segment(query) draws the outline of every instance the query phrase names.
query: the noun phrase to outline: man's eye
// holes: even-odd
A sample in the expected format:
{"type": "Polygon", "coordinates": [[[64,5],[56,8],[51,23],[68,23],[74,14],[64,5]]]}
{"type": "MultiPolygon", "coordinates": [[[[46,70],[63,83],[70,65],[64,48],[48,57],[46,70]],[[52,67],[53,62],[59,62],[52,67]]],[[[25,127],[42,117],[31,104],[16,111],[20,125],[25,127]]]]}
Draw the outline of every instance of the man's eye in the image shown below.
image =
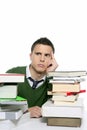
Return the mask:
{"type": "Polygon", "coordinates": [[[50,55],[49,54],[45,54],[46,57],[50,57],[50,55]]]}

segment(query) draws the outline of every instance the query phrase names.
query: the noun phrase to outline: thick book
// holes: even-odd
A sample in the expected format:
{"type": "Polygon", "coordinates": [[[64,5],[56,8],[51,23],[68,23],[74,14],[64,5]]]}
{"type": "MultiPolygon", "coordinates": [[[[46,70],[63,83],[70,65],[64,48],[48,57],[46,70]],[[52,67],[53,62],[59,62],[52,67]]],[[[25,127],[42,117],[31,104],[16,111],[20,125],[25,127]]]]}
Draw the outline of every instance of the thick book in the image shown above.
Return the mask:
{"type": "Polygon", "coordinates": [[[79,92],[80,90],[80,83],[73,83],[75,84],[71,83],[53,83],[52,86],[52,92],[57,92],[55,91],[60,92],[79,92]]]}
{"type": "Polygon", "coordinates": [[[10,85],[12,84],[6,85],[2,84],[4,85],[0,85],[0,98],[16,98],[17,94],[17,84],[15,85],[10,85]]]}
{"type": "Polygon", "coordinates": [[[83,70],[79,71],[52,71],[48,72],[47,76],[49,77],[53,76],[52,77],[54,76],[61,77],[75,77],[86,76],[87,74],[87,72],[83,70]]]}
{"type": "Polygon", "coordinates": [[[61,117],[48,117],[47,120],[47,125],[50,126],[58,126],[71,127],[80,127],[82,122],[82,118],[75,118],[61,117]]]}
{"type": "Polygon", "coordinates": [[[45,103],[42,105],[42,116],[45,117],[69,117],[78,118],[82,118],[83,114],[83,109],[84,107],[82,98],[80,98],[72,105],[70,105],[66,103],[66,106],[65,104],[59,105],[60,106],[54,105],[54,103],[50,100],[49,100],[45,103]]]}
{"type": "Polygon", "coordinates": [[[23,114],[23,113],[21,109],[12,109],[8,108],[10,109],[6,109],[2,110],[4,109],[0,110],[0,119],[4,119],[15,120],[19,119],[23,114]]]}
{"type": "Polygon", "coordinates": [[[61,95],[57,96],[59,95],[53,95],[52,97],[52,101],[60,101],[73,102],[77,100],[79,95],[77,93],[76,95],[72,95],[68,96],[61,95]]]}
{"type": "Polygon", "coordinates": [[[25,75],[23,74],[9,73],[3,73],[5,74],[0,74],[0,83],[17,83],[24,82],[24,79],[25,75]]]}

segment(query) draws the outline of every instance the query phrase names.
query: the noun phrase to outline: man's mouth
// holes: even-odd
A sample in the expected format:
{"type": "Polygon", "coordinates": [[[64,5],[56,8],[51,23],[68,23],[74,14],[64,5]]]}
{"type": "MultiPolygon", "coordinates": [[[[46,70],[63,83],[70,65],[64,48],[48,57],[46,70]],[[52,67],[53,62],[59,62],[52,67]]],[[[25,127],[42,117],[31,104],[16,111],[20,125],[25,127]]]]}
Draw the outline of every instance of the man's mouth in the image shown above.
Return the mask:
{"type": "Polygon", "coordinates": [[[44,68],[44,65],[42,64],[38,64],[39,67],[44,68]]]}

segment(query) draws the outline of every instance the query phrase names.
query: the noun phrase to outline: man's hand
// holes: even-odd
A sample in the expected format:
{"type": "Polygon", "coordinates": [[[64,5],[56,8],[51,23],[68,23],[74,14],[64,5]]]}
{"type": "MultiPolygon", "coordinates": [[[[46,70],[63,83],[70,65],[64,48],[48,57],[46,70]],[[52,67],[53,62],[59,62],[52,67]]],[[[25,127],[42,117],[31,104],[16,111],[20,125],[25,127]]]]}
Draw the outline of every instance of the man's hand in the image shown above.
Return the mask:
{"type": "Polygon", "coordinates": [[[28,110],[30,113],[30,117],[34,117],[38,118],[42,116],[41,112],[41,108],[39,106],[35,106],[28,109],[28,110]]]}
{"type": "Polygon", "coordinates": [[[55,59],[54,56],[53,52],[51,55],[51,61],[50,59],[49,64],[47,69],[47,73],[50,71],[55,71],[58,66],[58,64],[55,59]]]}

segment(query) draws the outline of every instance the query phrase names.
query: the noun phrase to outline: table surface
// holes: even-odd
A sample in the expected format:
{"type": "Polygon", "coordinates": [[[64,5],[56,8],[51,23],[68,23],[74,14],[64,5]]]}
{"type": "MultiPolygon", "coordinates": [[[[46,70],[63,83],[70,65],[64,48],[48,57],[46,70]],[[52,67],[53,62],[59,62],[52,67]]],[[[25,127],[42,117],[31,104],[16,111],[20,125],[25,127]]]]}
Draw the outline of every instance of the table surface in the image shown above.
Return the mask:
{"type": "Polygon", "coordinates": [[[13,129],[11,130],[20,130],[24,128],[24,129],[29,130],[29,128],[32,130],[37,130],[35,129],[39,130],[37,129],[46,130],[59,130],[57,129],[62,130],[71,130],[69,129],[78,130],[86,130],[87,128],[87,111],[84,111],[82,123],[81,127],[66,127],[52,126],[47,126],[46,119],[47,118],[29,118],[29,116],[27,115],[25,115],[26,117],[25,116],[26,120],[28,116],[28,118],[27,122],[23,123],[25,124],[20,125],[17,127],[16,127],[13,129]]]}
{"type": "Polygon", "coordinates": [[[86,130],[87,128],[87,111],[84,111],[82,122],[82,125],[79,127],[67,127],[53,126],[47,126],[46,119],[47,118],[30,118],[30,117],[29,113],[24,114],[20,119],[19,121],[14,121],[16,122],[10,121],[5,121],[7,122],[3,121],[2,120],[2,125],[0,121],[0,130],[19,130],[24,129],[22,130],[26,129],[24,130],[30,130],[28,129],[33,130],[39,130],[37,129],[44,130],[59,130],[57,129],[62,130],[71,130],[69,129],[73,130],[71,129],[76,130],[86,130]]]}

